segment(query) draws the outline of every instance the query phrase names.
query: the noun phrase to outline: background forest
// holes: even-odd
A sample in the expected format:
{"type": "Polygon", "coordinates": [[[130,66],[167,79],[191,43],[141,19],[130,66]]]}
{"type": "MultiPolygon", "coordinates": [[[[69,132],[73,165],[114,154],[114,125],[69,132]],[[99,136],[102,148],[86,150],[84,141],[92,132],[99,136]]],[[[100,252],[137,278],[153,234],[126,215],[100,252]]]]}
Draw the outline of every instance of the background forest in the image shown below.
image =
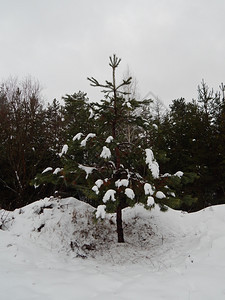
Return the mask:
{"type": "MultiPolygon", "coordinates": [[[[65,176],[53,176],[62,173],[62,168],[66,166],[71,169],[75,160],[84,165],[87,158],[71,141],[79,133],[86,135],[100,133],[106,137],[110,135],[108,123],[111,117],[107,106],[108,94],[104,93],[102,102],[94,102],[89,100],[85,92],[77,91],[71,95],[65,95],[63,104],[56,100],[46,106],[43,102],[40,87],[37,81],[28,78],[21,82],[11,79],[2,83],[0,89],[0,207],[8,210],[12,210],[49,195],[74,196],[95,206],[98,205],[85,189],[86,182],[81,175],[76,182],[65,176]],[[65,152],[65,145],[70,145],[74,155],[65,152]],[[55,170],[55,174],[51,174],[50,170],[55,170]]],[[[146,99],[142,102],[137,98],[132,81],[130,77],[123,87],[123,91],[120,95],[121,107],[121,115],[126,116],[126,123],[122,117],[118,130],[127,140],[128,145],[138,143],[152,149],[160,169],[160,174],[164,174],[158,184],[165,186],[170,176],[180,170],[184,173],[182,179],[178,178],[169,183],[172,190],[176,191],[176,199],[170,203],[173,208],[191,211],[195,211],[210,205],[225,203],[225,88],[223,84],[219,86],[217,91],[211,90],[203,80],[198,87],[198,97],[190,102],[186,102],[183,98],[174,100],[168,109],[164,109],[161,102],[156,99],[146,99]]],[[[132,150],[132,155],[139,157],[138,147],[132,150]]],[[[90,82],[98,87],[98,81],[91,77],[90,82]]]]}

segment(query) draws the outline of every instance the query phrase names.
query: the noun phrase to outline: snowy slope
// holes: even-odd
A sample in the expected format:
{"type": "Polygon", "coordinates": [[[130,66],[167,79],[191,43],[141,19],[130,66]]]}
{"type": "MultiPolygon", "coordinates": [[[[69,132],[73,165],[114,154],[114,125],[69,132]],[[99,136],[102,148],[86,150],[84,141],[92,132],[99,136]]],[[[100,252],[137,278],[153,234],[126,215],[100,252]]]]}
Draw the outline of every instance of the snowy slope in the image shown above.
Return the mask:
{"type": "Polygon", "coordinates": [[[225,299],[225,205],[211,207],[193,214],[189,214],[169,209],[166,213],[161,213],[157,207],[151,211],[147,211],[141,206],[125,209],[123,213],[125,237],[126,244],[116,244],[115,215],[109,215],[102,221],[94,222],[94,208],[73,198],[61,199],[50,199],[46,198],[13,212],[0,211],[0,226],[4,230],[0,230],[0,298],[5,300],[58,299],[164,299],[170,300],[183,299],[225,299]]]}

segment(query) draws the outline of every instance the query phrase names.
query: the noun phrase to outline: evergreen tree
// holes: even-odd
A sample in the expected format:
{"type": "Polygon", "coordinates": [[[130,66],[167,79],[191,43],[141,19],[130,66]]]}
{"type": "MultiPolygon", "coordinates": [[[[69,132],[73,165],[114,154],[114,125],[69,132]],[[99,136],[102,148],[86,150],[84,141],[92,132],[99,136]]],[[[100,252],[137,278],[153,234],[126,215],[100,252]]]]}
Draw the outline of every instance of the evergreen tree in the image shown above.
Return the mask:
{"type": "MultiPolygon", "coordinates": [[[[221,93],[210,90],[204,81],[198,87],[198,100],[187,103],[183,98],[173,101],[170,110],[164,118],[160,126],[162,139],[155,139],[158,148],[166,151],[167,159],[161,165],[161,170],[166,170],[172,173],[179,169],[183,171],[188,176],[190,181],[182,189],[178,188],[186,197],[183,197],[179,192],[178,195],[183,199],[188,197],[187,203],[191,203],[190,210],[198,210],[212,204],[222,203],[224,195],[223,189],[224,183],[223,171],[224,165],[224,152],[223,127],[224,123],[223,106],[224,101],[221,98],[221,93]],[[198,201],[191,201],[191,198],[195,199],[198,198],[198,201]]],[[[184,200],[181,208],[185,210],[189,208],[184,200]]],[[[223,91],[223,85],[221,87],[223,91]]]]}
{"type": "Polygon", "coordinates": [[[213,120],[214,120],[213,125],[213,134],[214,150],[212,154],[213,156],[212,173],[213,179],[213,186],[214,198],[212,202],[214,204],[220,203],[224,203],[225,195],[225,171],[224,173],[225,167],[225,124],[225,87],[223,83],[220,86],[221,94],[220,92],[219,97],[220,101],[217,100],[217,108],[214,115],[213,120]]]}
{"type": "MultiPolygon", "coordinates": [[[[148,208],[154,207],[156,201],[162,209],[166,209],[164,203],[169,203],[174,196],[166,185],[167,179],[159,177],[159,166],[155,159],[146,137],[146,120],[141,117],[138,109],[146,105],[149,101],[138,101],[128,97],[123,97],[128,94],[123,88],[131,83],[131,78],[125,79],[119,84],[116,83],[116,70],[120,63],[120,61],[114,54],[110,59],[109,64],[112,70],[112,81],[107,81],[103,84],[99,83],[94,77],[88,78],[92,86],[102,88],[105,96],[103,100],[99,103],[95,103],[91,104],[94,115],[93,119],[95,124],[90,132],[80,127],[70,142],[64,146],[61,153],[63,169],[60,174],[67,186],[75,189],[79,189],[89,199],[91,199],[97,208],[96,217],[104,217],[105,211],[110,212],[116,212],[116,218],[118,238],[118,242],[124,242],[123,228],[122,223],[122,211],[125,207],[135,205],[135,203],[142,203],[148,208]],[[127,138],[127,131],[123,129],[129,127],[135,133],[131,138],[127,138]],[[158,190],[157,187],[165,191],[158,190]]],[[[180,176],[175,176],[178,180],[180,176]]]]}
{"type": "Polygon", "coordinates": [[[200,143],[200,136],[202,131],[201,124],[202,117],[196,102],[189,103],[185,103],[185,100],[182,98],[174,101],[170,107],[170,111],[164,116],[159,128],[155,141],[155,147],[165,152],[166,156],[160,159],[161,167],[162,172],[176,173],[178,169],[184,173],[178,185],[176,180],[172,184],[176,189],[176,194],[180,200],[180,206],[176,207],[184,210],[191,209],[196,205],[197,199],[197,191],[194,191],[193,186],[198,184],[197,180],[199,176],[199,156],[198,149],[204,147],[200,143]]]}
{"type": "Polygon", "coordinates": [[[80,91],[77,93],[72,94],[74,95],[66,95],[63,99],[65,103],[64,108],[65,128],[67,135],[66,139],[72,139],[72,138],[75,134],[79,132],[86,133],[90,132],[91,128],[93,130],[94,123],[92,119],[93,115],[92,108],[86,93],[80,91]]]}

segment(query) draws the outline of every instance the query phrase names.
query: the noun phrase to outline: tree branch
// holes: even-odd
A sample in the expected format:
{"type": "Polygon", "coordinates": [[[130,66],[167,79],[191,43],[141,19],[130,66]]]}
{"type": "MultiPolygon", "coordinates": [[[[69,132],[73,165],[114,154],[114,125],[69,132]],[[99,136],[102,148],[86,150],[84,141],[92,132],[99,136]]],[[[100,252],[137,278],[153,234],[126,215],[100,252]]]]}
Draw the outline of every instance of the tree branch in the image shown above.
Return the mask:
{"type": "Polygon", "coordinates": [[[0,178],[0,182],[2,182],[5,187],[15,193],[18,194],[18,192],[17,191],[13,189],[9,186],[8,185],[5,181],[0,178]]]}

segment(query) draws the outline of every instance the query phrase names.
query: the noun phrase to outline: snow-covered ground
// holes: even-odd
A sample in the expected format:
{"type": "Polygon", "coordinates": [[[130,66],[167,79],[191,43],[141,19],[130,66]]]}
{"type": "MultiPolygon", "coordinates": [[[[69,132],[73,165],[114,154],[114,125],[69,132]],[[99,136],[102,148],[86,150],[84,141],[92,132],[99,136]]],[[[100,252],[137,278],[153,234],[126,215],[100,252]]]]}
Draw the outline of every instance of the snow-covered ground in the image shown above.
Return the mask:
{"type": "Polygon", "coordinates": [[[94,209],[90,206],[73,198],[61,199],[50,199],[46,198],[13,212],[0,211],[0,279],[0,300],[29,300],[36,299],[46,300],[119,299],[130,300],[134,299],[201,300],[225,300],[225,205],[210,207],[197,213],[189,214],[169,209],[165,214],[159,211],[158,207],[149,211],[138,205],[131,209],[125,209],[123,215],[126,244],[116,244],[115,216],[107,214],[104,220],[96,222],[94,218],[94,209]]]}

